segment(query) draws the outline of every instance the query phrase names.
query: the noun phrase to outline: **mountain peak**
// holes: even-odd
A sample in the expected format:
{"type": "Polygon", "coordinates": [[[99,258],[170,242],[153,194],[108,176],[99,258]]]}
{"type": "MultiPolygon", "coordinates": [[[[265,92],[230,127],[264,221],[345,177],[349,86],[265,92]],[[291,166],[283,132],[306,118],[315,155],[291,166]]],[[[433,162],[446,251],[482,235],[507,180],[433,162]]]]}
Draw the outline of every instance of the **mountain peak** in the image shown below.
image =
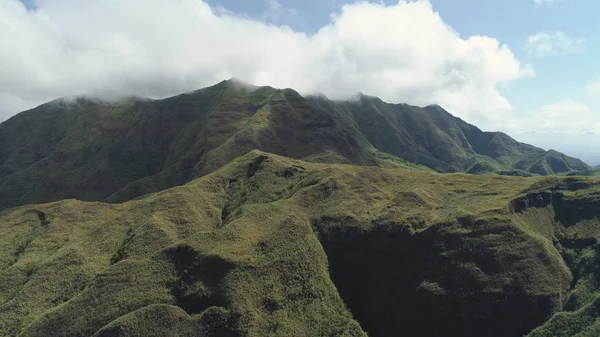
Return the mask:
{"type": "Polygon", "coordinates": [[[429,108],[434,109],[447,111],[445,109],[438,104],[433,103],[435,104],[430,104],[425,107],[425,108],[429,108]]]}
{"type": "Polygon", "coordinates": [[[232,77],[228,79],[223,81],[224,82],[232,84],[248,85],[252,85],[253,87],[253,84],[244,81],[239,78],[235,77],[232,77]]]}
{"type": "Polygon", "coordinates": [[[230,88],[238,89],[241,88],[250,88],[255,89],[260,87],[258,86],[257,86],[248,82],[247,82],[235,77],[231,77],[233,78],[226,79],[214,85],[202,88],[196,90],[194,91],[217,87],[230,88]]]}

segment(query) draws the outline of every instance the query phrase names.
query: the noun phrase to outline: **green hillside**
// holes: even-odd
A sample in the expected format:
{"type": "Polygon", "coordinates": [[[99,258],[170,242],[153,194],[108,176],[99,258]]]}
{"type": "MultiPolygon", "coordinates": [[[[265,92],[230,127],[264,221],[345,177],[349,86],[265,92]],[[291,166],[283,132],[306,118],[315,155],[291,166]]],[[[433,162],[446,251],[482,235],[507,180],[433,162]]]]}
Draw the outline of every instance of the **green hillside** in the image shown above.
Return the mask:
{"type": "Polygon", "coordinates": [[[356,101],[336,102],[314,97],[304,98],[291,89],[280,90],[269,87],[253,87],[235,80],[229,80],[201,90],[161,100],[129,99],[111,103],[83,97],[66,100],[57,100],[19,114],[0,124],[0,209],[26,204],[47,202],[70,198],[88,201],[122,202],[143,195],[183,184],[218,169],[235,158],[255,149],[305,161],[403,168],[413,170],[433,169],[442,172],[497,173],[511,175],[549,174],[590,169],[585,163],[553,151],[548,152],[515,141],[503,134],[484,132],[452,116],[436,105],[424,108],[383,103],[380,99],[363,96],[356,101]]]}
{"type": "Polygon", "coordinates": [[[596,331],[596,298],[600,293],[596,261],[600,223],[596,209],[600,206],[600,180],[589,178],[533,178],[454,174],[302,162],[254,150],[213,173],[181,186],[120,204],[66,200],[49,204],[24,206],[0,212],[0,336],[366,336],[523,336],[538,327],[530,336],[571,336],[582,331],[596,331]]]}

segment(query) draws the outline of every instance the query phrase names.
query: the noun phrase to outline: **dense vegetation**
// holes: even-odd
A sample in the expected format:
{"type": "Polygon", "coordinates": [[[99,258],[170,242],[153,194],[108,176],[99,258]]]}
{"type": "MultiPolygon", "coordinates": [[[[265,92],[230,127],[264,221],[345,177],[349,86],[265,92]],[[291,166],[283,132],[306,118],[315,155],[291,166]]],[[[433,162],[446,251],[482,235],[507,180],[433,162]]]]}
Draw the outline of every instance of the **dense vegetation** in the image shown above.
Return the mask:
{"type": "Polygon", "coordinates": [[[112,104],[81,98],[74,101],[56,101],[21,114],[0,125],[0,252],[0,336],[92,336],[96,337],[161,336],[452,336],[531,337],[564,336],[593,337],[600,331],[600,182],[589,167],[576,159],[516,142],[504,134],[483,132],[435,106],[424,108],[387,104],[366,95],[351,102],[333,102],[321,97],[304,98],[290,89],[254,88],[231,80],[199,91],[159,101],[132,99],[112,104]]]}
{"type": "Polygon", "coordinates": [[[421,108],[403,104],[388,104],[378,98],[361,95],[356,101],[332,102],[323,97],[308,97],[312,104],[335,116],[341,121],[347,121],[348,125],[355,125],[371,144],[381,151],[395,155],[406,160],[428,166],[440,172],[461,172],[474,173],[497,172],[514,173],[521,172],[532,174],[546,175],[568,171],[590,169],[588,165],[579,160],[552,150],[546,151],[527,144],[517,142],[506,134],[498,132],[486,132],[455,117],[437,105],[421,108]]]}
{"type": "Polygon", "coordinates": [[[576,176],[600,176],[600,169],[594,169],[590,170],[574,171],[573,171],[562,173],[561,174],[561,175],[576,176]]]}
{"type": "Polygon", "coordinates": [[[0,336],[176,336],[230,335],[235,336],[361,336],[366,332],[373,336],[413,335],[436,336],[522,336],[539,326],[530,336],[571,335],[576,331],[595,329],[596,299],[600,292],[596,261],[600,228],[596,210],[600,203],[600,183],[590,178],[534,178],[438,173],[345,165],[313,164],[253,151],[212,174],[178,187],[119,205],[68,200],[42,205],[23,206],[0,213],[0,336]]]}
{"type": "Polygon", "coordinates": [[[162,100],[145,100],[133,98],[110,103],[88,98],[57,100],[17,115],[0,125],[0,209],[28,203],[39,203],[71,198],[89,201],[119,202],[182,184],[213,171],[253,149],[313,162],[340,163],[421,169],[428,167],[441,172],[457,172],[480,173],[496,171],[511,175],[534,174],[543,175],[576,170],[588,170],[589,166],[578,160],[553,151],[546,151],[516,141],[504,134],[485,132],[454,117],[438,106],[419,108],[406,105],[387,104],[376,98],[364,96],[350,102],[334,102],[322,97],[304,98],[291,89],[279,90],[268,87],[253,87],[231,79],[198,91],[162,100]]]}

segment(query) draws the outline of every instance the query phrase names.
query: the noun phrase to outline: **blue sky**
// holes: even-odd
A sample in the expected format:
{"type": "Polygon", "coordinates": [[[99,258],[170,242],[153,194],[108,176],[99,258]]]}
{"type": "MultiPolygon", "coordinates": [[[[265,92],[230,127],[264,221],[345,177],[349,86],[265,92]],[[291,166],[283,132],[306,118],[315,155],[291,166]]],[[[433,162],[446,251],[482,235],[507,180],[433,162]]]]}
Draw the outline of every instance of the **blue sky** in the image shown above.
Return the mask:
{"type": "MultiPolygon", "coordinates": [[[[459,91],[441,91],[430,83],[413,92],[404,84],[390,85],[396,92],[371,85],[386,76],[371,79],[359,74],[344,81],[356,78],[362,92],[378,95],[389,101],[407,101],[414,104],[437,103],[427,99],[438,100],[451,112],[485,129],[502,130],[520,140],[549,149],[553,148],[581,158],[593,164],[600,164],[600,90],[600,40],[600,24],[596,16],[600,9],[600,2],[589,0],[430,0],[431,10],[440,14],[442,22],[460,35],[455,45],[471,44],[475,49],[477,44],[468,39],[473,36],[486,36],[509,48],[512,54],[508,56],[488,43],[479,58],[490,58],[485,61],[473,61],[470,56],[455,56],[448,60],[437,60],[442,63],[458,64],[457,69],[472,67],[471,72],[478,73],[477,67],[486,67],[480,78],[471,74],[472,81],[459,91]],[[488,103],[498,109],[486,109],[488,103]],[[510,75],[502,76],[505,68],[510,75]],[[478,83],[487,89],[477,89],[478,83]]],[[[363,15],[374,23],[389,13],[424,31],[422,40],[445,41],[447,32],[440,28],[429,31],[427,26],[419,26],[421,20],[413,21],[402,14],[410,6],[399,6],[397,1],[377,1],[362,7],[352,1],[282,0],[207,0],[211,12],[219,17],[233,18],[221,27],[229,27],[231,20],[242,22],[263,22],[265,27],[256,30],[265,33],[264,37],[258,36],[258,43],[267,43],[285,33],[290,46],[298,45],[322,35],[338,37],[342,34],[361,33],[352,26],[351,19],[359,22],[363,15]],[[319,32],[326,26],[333,26],[338,33],[328,35],[319,32]],[[343,5],[348,5],[348,11],[342,11],[343,5]],[[331,19],[335,14],[341,19],[331,19]],[[277,27],[277,32],[267,27],[277,27]]],[[[236,76],[258,84],[289,85],[306,92],[317,91],[336,97],[360,89],[356,84],[343,91],[334,90],[336,78],[319,79],[324,85],[311,84],[313,80],[298,78],[303,70],[286,75],[295,79],[288,81],[269,75],[271,71],[277,75],[279,69],[260,69],[248,74],[235,63],[216,73],[210,73],[197,64],[190,65],[190,69],[211,75],[209,80],[183,84],[174,80],[177,88],[208,83],[219,76],[236,76]]],[[[59,19],[69,21],[66,6],[69,0],[40,0],[37,7],[31,0],[24,1],[31,15],[36,12],[45,13],[58,30],[69,30],[59,19]]],[[[404,41],[402,36],[392,36],[385,40],[379,35],[373,35],[372,40],[381,39],[383,44],[397,44],[409,53],[414,49],[420,50],[421,46],[415,41],[404,41]]],[[[374,63],[385,64],[392,55],[380,59],[374,51],[359,57],[368,57],[374,63]]],[[[14,101],[28,102],[24,94],[4,93],[14,101]]],[[[331,45],[340,44],[345,51],[354,50],[348,41],[333,41],[331,45]]],[[[89,8],[74,1],[72,7],[84,11],[89,8]]],[[[66,88],[58,93],[46,93],[44,97],[66,93],[73,89],[66,88]]],[[[396,31],[415,33],[402,27],[403,22],[399,22],[396,31]]],[[[454,47],[450,46],[433,52],[451,52],[454,47]]],[[[425,55],[415,52],[412,62],[425,55]]],[[[149,18],[160,13],[141,13],[149,18]]],[[[424,9],[418,12],[432,19],[424,9]]],[[[172,92],[159,90],[158,96],[172,92]]],[[[376,70],[388,74],[387,68],[376,70]]],[[[103,8],[95,8],[101,16],[103,8]]],[[[339,74],[340,70],[332,70],[331,74],[339,74]]],[[[127,36],[125,30],[118,35],[127,36]]],[[[365,49],[378,47],[365,45],[365,49]]],[[[191,25],[181,30],[191,30],[191,25]]],[[[424,69],[423,75],[431,75],[424,69]]],[[[412,67],[422,66],[416,62],[412,67]]],[[[71,37],[70,42],[80,37],[71,37]]],[[[0,0],[7,3],[14,0],[0,0]]],[[[69,36],[61,32],[60,36],[69,36]]]]}
{"type": "MultiPolygon", "coordinates": [[[[439,13],[443,20],[463,37],[482,35],[493,37],[508,45],[518,59],[531,64],[536,73],[535,77],[518,80],[500,88],[500,92],[512,103],[515,115],[527,115],[546,105],[567,101],[581,102],[600,115],[600,95],[589,94],[586,89],[588,85],[600,79],[600,24],[598,20],[600,2],[591,0],[561,0],[536,2],[532,0],[431,0],[433,9],[439,13]],[[539,33],[555,34],[561,31],[568,39],[578,42],[564,50],[535,53],[528,48],[528,38],[539,33]]],[[[275,23],[288,25],[296,30],[314,33],[329,22],[331,13],[339,12],[340,7],[354,1],[320,1],[314,0],[300,1],[282,0],[277,2],[283,9],[275,19],[264,15],[271,11],[274,2],[259,0],[236,1],[232,0],[210,0],[212,6],[220,6],[236,13],[275,23]]],[[[591,134],[567,134],[536,132],[520,132],[504,130],[518,139],[547,148],[555,148],[586,159],[594,164],[600,164],[600,136],[591,134]]],[[[395,4],[395,1],[382,1],[387,4],[395,4]]],[[[562,43],[559,38],[554,44],[562,43]]],[[[565,111],[566,119],[569,112],[565,111]]]]}

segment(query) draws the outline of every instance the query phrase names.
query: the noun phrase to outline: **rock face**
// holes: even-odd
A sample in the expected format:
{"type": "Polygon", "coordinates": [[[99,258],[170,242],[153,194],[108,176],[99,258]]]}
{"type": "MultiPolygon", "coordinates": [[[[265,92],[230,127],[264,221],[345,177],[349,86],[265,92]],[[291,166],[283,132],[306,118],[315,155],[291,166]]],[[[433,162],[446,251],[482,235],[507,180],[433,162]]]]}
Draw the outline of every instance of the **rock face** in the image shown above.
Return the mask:
{"type": "MultiPolygon", "coordinates": [[[[515,277],[510,277],[507,271],[525,265],[518,262],[516,254],[498,254],[499,250],[518,250],[524,245],[533,245],[543,251],[541,244],[529,239],[510,225],[494,225],[481,221],[469,224],[467,220],[462,223],[444,224],[430,227],[425,231],[413,234],[404,226],[397,224],[379,225],[369,232],[353,232],[344,227],[344,232],[323,230],[320,238],[329,260],[331,277],[344,300],[361,325],[370,336],[480,336],[484,330],[486,336],[523,336],[545,321],[561,308],[561,294],[565,289],[554,288],[551,292],[532,294],[527,291],[527,282],[539,282],[533,272],[515,277]],[[493,284],[508,277],[510,281],[493,284]],[[463,231],[467,228],[471,231],[467,236],[463,231]]],[[[536,272],[553,273],[567,286],[570,278],[558,261],[547,259],[547,269],[536,272]]],[[[329,219],[317,224],[317,228],[327,227],[329,219]]]]}
{"type": "Polygon", "coordinates": [[[529,208],[543,208],[548,206],[552,204],[553,200],[553,194],[549,192],[543,192],[541,193],[530,194],[520,198],[515,199],[510,202],[509,207],[510,211],[516,213],[521,213],[525,210],[529,208]]]}

